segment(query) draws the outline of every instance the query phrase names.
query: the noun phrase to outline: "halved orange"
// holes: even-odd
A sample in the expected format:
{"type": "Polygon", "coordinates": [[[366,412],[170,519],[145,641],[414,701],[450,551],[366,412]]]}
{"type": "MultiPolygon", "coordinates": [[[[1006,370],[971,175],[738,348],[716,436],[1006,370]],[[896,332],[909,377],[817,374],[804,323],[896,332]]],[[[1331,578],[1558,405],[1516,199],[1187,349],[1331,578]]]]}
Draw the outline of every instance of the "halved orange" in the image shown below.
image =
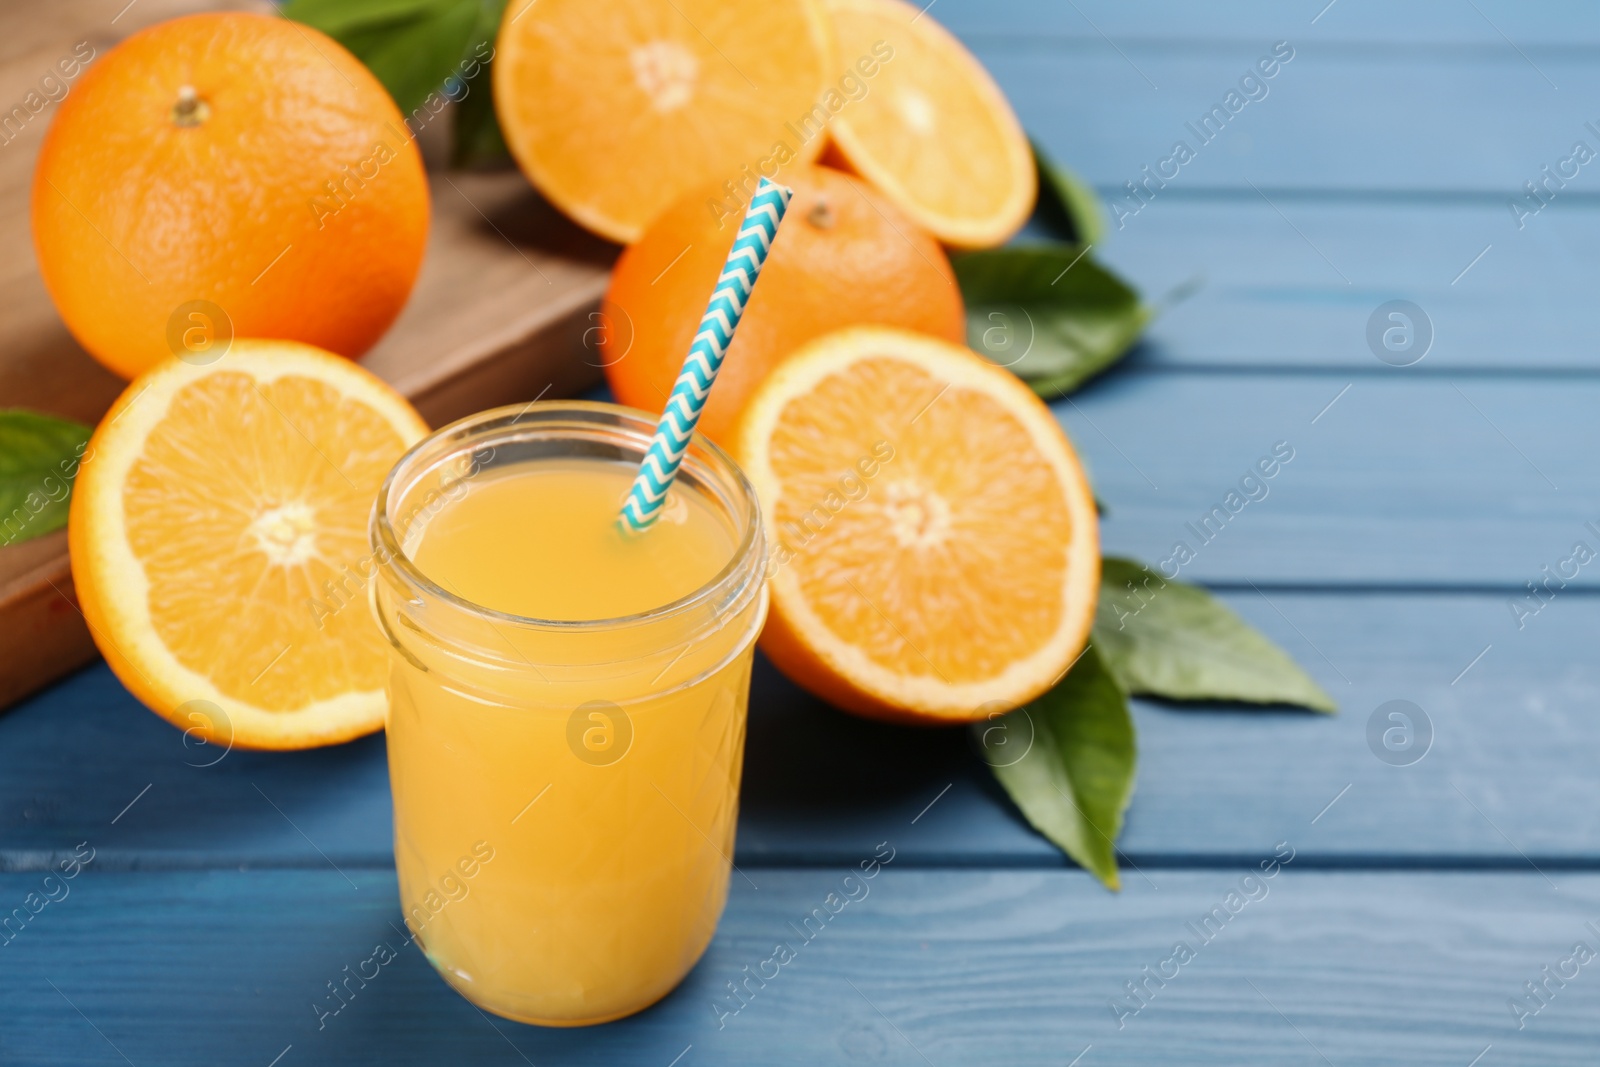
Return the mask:
{"type": "Polygon", "coordinates": [[[818,105],[833,63],[824,16],[813,0],[769,0],[732,4],[722,0],[510,0],[503,17],[492,70],[497,115],[509,149],[528,178],[549,200],[579,223],[612,240],[631,244],[658,213],[687,191],[708,184],[724,188],[724,211],[736,226],[761,176],[774,177],[788,164],[811,162],[825,145],[828,111],[818,105]]]}
{"type": "Polygon", "coordinates": [[[799,685],[841,707],[870,717],[926,724],[974,721],[1023,704],[1047,690],[1083,651],[1094,615],[1100,579],[1097,519],[1090,489],[1073,449],[1048,408],[1020,381],[961,346],[909,331],[873,326],[844,329],[807,344],[777,368],[751,399],[735,433],[735,453],[756,488],[769,528],[771,609],[761,644],[774,663],[799,685]]]}
{"type": "Polygon", "coordinates": [[[883,191],[903,212],[949,246],[983,249],[1001,244],[1021,227],[1032,210],[1037,192],[1036,170],[1027,137],[1005,97],[981,64],[925,11],[896,0],[824,0],[831,19],[837,61],[843,69],[874,70],[866,95],[842,108],[829,129],[835,153],[843,163],[883,191]]]}
{"type": "Polygon", "coordinates": [[[206,366],[169,358],[132,382],[98,427],[85,453],[72,498],[68,539],[77,594],[93,638],[116,674],[152,710],[210,743],[248,748],[301,748],[343,741],[381,728],[385,715],[386,650],[364,592],[375,567],[366,527],[379,484],[398,457],[428,429],[409,403],[369,372],[327,351],[291,342],[242,340],[206,366]]]}

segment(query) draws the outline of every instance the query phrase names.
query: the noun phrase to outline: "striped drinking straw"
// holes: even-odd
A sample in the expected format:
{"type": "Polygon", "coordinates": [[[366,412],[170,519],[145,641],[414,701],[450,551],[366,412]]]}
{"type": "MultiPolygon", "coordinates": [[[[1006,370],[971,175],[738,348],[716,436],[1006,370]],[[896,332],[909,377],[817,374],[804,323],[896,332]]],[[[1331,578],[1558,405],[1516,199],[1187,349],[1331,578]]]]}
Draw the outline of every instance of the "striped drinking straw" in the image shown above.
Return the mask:
{"type": "Polygon", "coordinates": [[[763,178],[746,213],[646,455],[622,509],[620,524],[629,531],[647,529],[659,515],[733,336],[791,198],[792,190],[763,178]]]}

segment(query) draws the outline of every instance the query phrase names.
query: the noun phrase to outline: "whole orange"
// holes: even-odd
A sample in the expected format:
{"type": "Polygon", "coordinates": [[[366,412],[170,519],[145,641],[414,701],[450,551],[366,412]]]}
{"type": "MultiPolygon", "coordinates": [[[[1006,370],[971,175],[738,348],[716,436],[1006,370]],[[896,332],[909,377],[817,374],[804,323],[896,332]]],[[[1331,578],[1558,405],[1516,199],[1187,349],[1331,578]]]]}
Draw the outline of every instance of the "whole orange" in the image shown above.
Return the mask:
{"type": "MultiPolygon", "coordinates": [[[[937,242],[910,222],[872,187],[837,170],[814,165],[783,176],[795,193],[700,420],[699,429],[716,442],[725,443],[747,398],[777,365],[808,340],[847,326],[869,324],[896,326],[964,343],[964,305],[947,257],[937,242]]],[[[610,387],[620,403],[656,412],[664,407],[736,234],[743,211],[722,187],[708,187],[676,201],[618,260],[602,309],[601,328],[593,332],[610,387]]]]}
{"type": "Polygon", "coordinates": [[[87,350],[118,374],[131,378],[169,354],[208,363],[233,336],[299,340],[354,358],[370,347],[400,313],[420,268],[429,224],[428,188],[419,152],[396,107],[379,82],[343,47],[309,27],[262,14],[224,13],[181,17],[138,32],[94,62],[60,105],[37,162],[32,191],[33,239],[43,279],[66,325],[87,350]]]}

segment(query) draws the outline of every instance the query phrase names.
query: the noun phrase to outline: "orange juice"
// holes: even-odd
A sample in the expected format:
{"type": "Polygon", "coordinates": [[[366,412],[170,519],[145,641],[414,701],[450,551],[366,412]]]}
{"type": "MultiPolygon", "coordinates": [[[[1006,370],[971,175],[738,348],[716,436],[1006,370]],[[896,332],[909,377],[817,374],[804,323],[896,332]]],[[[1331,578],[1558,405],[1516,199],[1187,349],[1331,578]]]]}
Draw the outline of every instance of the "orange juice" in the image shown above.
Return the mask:
{"type": "Polygon", "coordinates": [[[501,612],[540,619],[576,621],[627,616],[668,604],[704,585],[733,557],[734,537],[706,502],[691,494],[672,494],[657,524],[645,535],[627,533],[618,523],[619,501],[624,499],[638,469],[614,462],[553,458],[509,473],[486,472],[465,486],[465,492],[428,521],[410,555],[424,574],[461,598],[501,612]]]}
{"type": "Polygon", "coordinates": [[[625,534],[615,521],[654,423],[610,405],[562,404],[486,413],[440,432],[401,460],[380,498],[374,536],[380,566],[374,603],[393,646],[388,742],[395,815],[395,849],[403,912],[426,956],[452,986],[479,1006],[520,1021],[551,1025],[595,1024],[640,1010],[669,992],[705,950],[725,902],[733,846],[753,639],[765,613],[759,514],[737,467],[708,445],[696,444],[659,522],[644,534],[625,534]]]}

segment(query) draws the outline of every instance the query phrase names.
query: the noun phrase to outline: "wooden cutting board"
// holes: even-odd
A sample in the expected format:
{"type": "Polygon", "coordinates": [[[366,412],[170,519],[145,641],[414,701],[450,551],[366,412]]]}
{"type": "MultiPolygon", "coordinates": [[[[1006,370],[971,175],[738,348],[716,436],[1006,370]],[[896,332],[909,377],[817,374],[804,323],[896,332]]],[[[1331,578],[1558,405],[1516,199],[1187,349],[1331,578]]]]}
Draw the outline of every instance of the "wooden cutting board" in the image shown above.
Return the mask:
{"type": "MultiPolygon", "coordinates": [[[[398,322],[362,363],[404,392],[434,426],[486,407],[546,396],[570,395],[599,379],[597,364],[583,343],[617,248],[578,229],[536,195],[518,172],[468,173],[431,169],[434,215],[427,256],[415,291],[398,322]]],[[[0,130],[0,407],[26,407],[94,424],[126,384],[91,359],[73,340],[56,314],[39,277],[29,230],[29,189],[34,160],[55,106],[48,104],[22,124],[0,130]]],[[[97,654],[78,609],[71,581],[65,530],[0,550],[0,708],[90,660],[97,654]]],[[[159,0],[55,0],[47,5],[0,4],[0,118],[39,90],[39,81],[86,40],[100,57],[121,38],[143,27],[179,15],[221,6],[268,11],[259,4],[159,0]]],[[[441,154],[424,141],[426,159],[441,154]]]]}

